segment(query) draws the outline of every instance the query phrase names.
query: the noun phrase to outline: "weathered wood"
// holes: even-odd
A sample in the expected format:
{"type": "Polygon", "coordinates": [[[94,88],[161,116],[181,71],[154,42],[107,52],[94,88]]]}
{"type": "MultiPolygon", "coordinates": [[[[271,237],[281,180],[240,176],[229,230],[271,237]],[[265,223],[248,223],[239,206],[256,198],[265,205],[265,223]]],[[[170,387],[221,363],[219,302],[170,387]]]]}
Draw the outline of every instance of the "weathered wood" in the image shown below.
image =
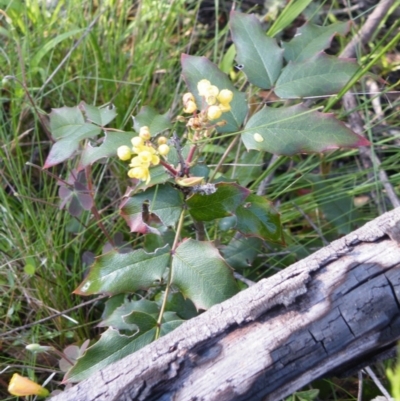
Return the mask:
{"type": "Polygon", "coordinates": [[[198,317],[187,322],[168,335],[105,369],[51,400],[59,401],[119,400],[200,401],[279,400],[317,378],[332,372],[340,372],[360,365],[363,361],[392,347],[400,337],[400,208],[397,208],[299,262],[294,264],[270,278],[263,280],[229,300],[212,308],[198,317]]]}

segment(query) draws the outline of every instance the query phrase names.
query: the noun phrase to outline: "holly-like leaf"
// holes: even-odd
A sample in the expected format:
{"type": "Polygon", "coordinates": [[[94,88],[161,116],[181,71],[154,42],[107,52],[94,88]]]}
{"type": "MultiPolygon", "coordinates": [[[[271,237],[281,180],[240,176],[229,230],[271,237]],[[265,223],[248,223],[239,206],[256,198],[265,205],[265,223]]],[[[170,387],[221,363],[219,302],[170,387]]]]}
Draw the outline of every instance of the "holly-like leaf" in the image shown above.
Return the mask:
{"type": "Polygon", "coordinates": [[[211,243],[198,241],[190,239],[184,241],[178,246],[173,255],[172,262],[172,282],[182,293],[186,297],[191,299],[198,309],[206,309],[229,298],[238,292],[238,287],[231,269],[226,263],[217,250],[211,243]]]}
{"type": "Polygon", "coordinates": [[[337,57],[327,55],[324,53],[319,53],[312,58],[296,62],[290,61],[284,69],[278,79],[274,90],[276,95],[282,98],[295,98],[309,96],[320,96],[337,93],[350,79],[355,74],[359,67],[356,61],[341,59],[337,57]]]}
{"type": "Polygon", "coordinates": [[[226,261],[229,265],[235,269],[242,269],[250,267],[260,251],[262,246],[262,242],[261,239],[254,237],[247,238],[243,237],[238,239],[233,238],[227,246],[222,247],[221,251],[226,261]]]}
{"type": "Polygon", "coordinates": [[[134,127],[135,131],[139,132],[140,128],[144,126],[148,126],[151,133],[154,136],[163,131],[167,129],[171,128],[172,124],[171,125],[169,111],[162,115],[158,114],[156,110],[149,106],[144,106],[140,111],[138,115],[134,117],[134,127]]]}
{"type": "Polygon", "coordinates": [[[205,57],[199,57],[182,54],[181,58],[182,72],[185,81],[190,91],[195,97],[198,107],[204,106],[204,99],[198,95],[197,84],[200,80],[205,79],[209,80],[211,84],[217,86],[220,90],[225,89],[230,89],[233,93],[233,98],[230,104],[231,110],[222,114],[218,120],[212,121],[215,123],[222,120],[226,121],[226,125],[221,127],[217,127],[217,131],[221,133],[232,132],[238,131],[242,124],[246,116],[248,108],[244,93],[242,93],[236,89],[228,77],[213,63],[205,57]]]}
{"type": "Polygon", "coordinates": [[[100,108],[95,106],[86,104],[85,102],[81,102],[79,107],[85,114],[88,121],[100,126],[103,127],[110,123],[115,118],[117,114],[116,112],[116,108],[112,105],[105,107],[100,108]]]}
{"type": "Polygon", "coordinates": [[[103,143],[100,146],[94,147],[90,144],[84,149],[81,155],[80,162],[80,168],[83,168],[89,165],[102,158],[116,156],[118,147],[125,145],[131,147],[131,140],[136,134],[132,132],[106,132],[103,143]]]}
{"type": "Polygon", "coordinates": [[[279,243],[283,243],[283,233],[279,214],[265,197],[252,194],[247,197],[245,204],[240,206],[236,211],[237,221],[237,229],[246,236],[251,237],[256,237],[273,242],[279,243]]]}
{"type": "Polygon", "coordinates": [[[153,215],[157,216],[160,221],[166,226],[174,226],[178,220],[182,210],[183,204],[183,194],[169,185],[164,185],[151,188],[144,192],[135,195],[123,201],[121,208],[121,215],[127,222],[132,232],[138,232],[144,234],[152,233],[159,234],[159,230],[149,225],[153,215]]]}
{"type": "Polygon", "coordinates": [[[273,108],[265,107],[251,117],[246,125],[245,131],[242,135],[242,139],[247,149],[255,149],[269,152],[280,155],[286,155],[290,156],[299,153],[317,153],[340,148],[352,148],[369,145],[369,141],[350,130],[341,122],[335,119],[333,114],[321,113],[317,111],[308,109],[301,105],[297,105],[289,107],[273,108]],[[263,141],[256,141],[254,136],[257,132],[263,141]]]}
{"type": "Polygon", "coordinates": [[[166,311],[173,311],[182,318],[188,320],[194,317],[198,314],[195,306],[192,301],[188,298],[184,298],[181,292],[174,292],[168,296],[166,307],[166,311]]]}
{"type": "Polygon", "coordinates": [[[83,115],[78,107],[62,107],[64,108],[53,109],[50,115],[50,128],[52,135],[56,142],[52,147],[45,163],[44,168],[48,168],[64,161],[71,157],[78,149],[80,141],[87,138],[92,138],[100,134],[101,128],[91,123],[85,122],[83,115]]]}
{"type": "MultiPolygon", "coordinates": [[[[152,322],[158,314],[159,308],[156,303],[145,299],[138,301],[130,301],[129,299],[125,299],[123,304],[116,308],[104,319],[97,325],[100,327],[105,327],[109,326],[118,331],[138,331],[139,327],[143,332],[143,324],[147,325],[147,322],[152,322]],[[135,315],[139,310],[141,314],[142,312],[151,317],[149,319],[145,315],[146,323],[139,319],[139,325],[135,315]]],[[[156,325],[156,322],[149,327],[151,328],[156,325]]]]}
{"type": "MultiPolygon", "coordinates": [[[[100,340],[86,350],[85,354],[78,359],[76,365],[64,376],[64,381],[71,382],[77,382],[89,377],[95,372],[135,352],[146,345],[152,342],[155,338],[159,308],[155,302],[146,300],[138,301],[125,301],[123,309],[117,308],[109,318],[113,317],[112,323],[123,330],[124,334],[113,328],[110,328],[102,334],[100,340]],[[128,327],[134,329],[127,331],[128,327]],[[121,313],[118,319],[117,313],[121,313]]],[[[160,330],[160,334],[164,335],[175,329],[184,321],[177,316],[175,312],[164,312],[160,330]]]]}
{"type": "Polygon", "coordinates": [[[156,327],[154,327],[146,331],[137,331],[129,336],[120,334],[117,330],[110,328],[101,335],[100,340],[86,350],[85,354],[77,360],[76,365],[64,376],[64,382],[77,382],[87,378],[97,371],[131,354],[149,344],[155,339],[156,327]]]}
{"type": "Polygon", "coordinates": [[[283,50],[277,44],[275,39],[267,37],[258,18],[254,15],[248,15],[238,12],[232,11],[230,15],[230,27],[234,43],[236,47],[237,53],[236,61],[242,65],[244,72],[251,83],[263,89],[269,89],[273,86],[281,71],[283,62],[283,50]]]}
{"type": "Polygon", "coordinates": [[[236,209],[247,197],[251,193],[248,189],[240,186],[234,183],[216,183],[217,190],[214,194],[207,195],[196,193],[191,196],[186,202],[188,207],[189,212],[194,219],[198,221],[208,221],[233,215],[236,209]]]}
{"type": "Polygon", "coordinates": [[[115,251],[112,251],[96,258],[95,262],[91,267],[88,275],[80,285],[73,293],[83,295],[90,295],[99,293],[116,294],[126,292],[133,292],[139,289],[147,289],[161,280],[165,270],[169,263],[170,257],[170,247],[167,245],[151,253],[147,253],[141,249],[129,253],[121,254],[115,251]]]}
{"type": "Polygon", "coordinates": [[[295,37],[289,42],[283,42],[282,46],[284,49],[284,58],[288,61],[294,61],[298,62],[312,57],[329,47],[332,39],[335,34],[345,35],[349,31],[350,23],[348,22],[340,22],[325,26],[319,26],[309,23],[307,23],[297,29],[295,37]]]}

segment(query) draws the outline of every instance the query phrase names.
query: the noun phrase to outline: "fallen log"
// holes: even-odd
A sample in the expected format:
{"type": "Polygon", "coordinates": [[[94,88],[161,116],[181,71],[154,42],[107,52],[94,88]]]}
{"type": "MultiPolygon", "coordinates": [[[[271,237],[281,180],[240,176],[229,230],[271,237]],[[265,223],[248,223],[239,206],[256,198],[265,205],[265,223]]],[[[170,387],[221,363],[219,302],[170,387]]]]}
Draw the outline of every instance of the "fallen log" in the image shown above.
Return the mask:
{"type": "Polygon", "coordinates": [[[400,338],[400,208],[397,208],[269,278],[265,279],[223,303],[215,306],[201,315],[183,324],[173,332],[133,354],[95,374],[90,378],[51,399],[54,401],[118,401],[137,400],[210,401],[279,400],[319,377],[359,367],[366,363],[375,355],[383,353],[394,346],[400,338]]]}

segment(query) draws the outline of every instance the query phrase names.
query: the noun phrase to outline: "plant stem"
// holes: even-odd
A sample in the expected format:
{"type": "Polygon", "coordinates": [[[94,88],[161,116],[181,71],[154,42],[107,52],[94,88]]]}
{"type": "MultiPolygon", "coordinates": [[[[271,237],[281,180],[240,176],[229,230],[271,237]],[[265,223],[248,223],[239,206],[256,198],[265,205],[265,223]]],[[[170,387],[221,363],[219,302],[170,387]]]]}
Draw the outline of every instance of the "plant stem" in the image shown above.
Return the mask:
{"type": "Polygon", "coordinates": [[[219,162],[208,181],[209,182],[211,182],[214,178],[216,174],[222,165],[225,160],[225,159],[232,149],[238,140],[239,139],[239,135],[237,135],[229,145],[227,149],[225,151],[219,162]]]}
{"type": "Polygon", "coordinates": [[[93,205],[91,208],[91,211],[96,220],[97,225],[106,237],[110,244],[115,248],[115,244],[113,239],[112,238],[109,234],[101,220],[101,217],[98,211],[95,203],[93,187],[91,177],[91,169],[89,165],[85,170],[87,184],[90,196],[92,197],[93,205]]]}
{"type": "Polygon", "coordinates": [[[178,171],[176,170],[170,165],[164,161],[162,160],[160,160],[160,164],[165,168],[175,177],[179,176],[178,175],[178,171]]]}
{"type": "MultiPolygon", "coordinates": [[[[169,270],[167,282],[163,300],[158,318],[157,322],[157,326],[155,336],[156,341],[160,336],[163,314],[164,314],[171,285],[172,279],[172,258],[171,260],[171,265],[169,270]]],[[[177,247],[180,236],[182,230],[185,214],[185,209],[183,209],[180,216],[172,248],[171,253],[172,257],[177,247]]]]}

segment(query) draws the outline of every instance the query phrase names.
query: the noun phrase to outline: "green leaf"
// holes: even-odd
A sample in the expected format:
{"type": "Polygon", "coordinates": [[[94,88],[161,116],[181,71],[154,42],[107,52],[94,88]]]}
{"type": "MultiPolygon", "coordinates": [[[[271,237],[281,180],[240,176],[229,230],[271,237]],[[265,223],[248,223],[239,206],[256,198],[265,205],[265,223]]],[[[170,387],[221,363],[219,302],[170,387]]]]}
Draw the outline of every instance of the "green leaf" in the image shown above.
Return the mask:
{"type": "Polygon", "coordinates": [[[53,109],[50,115],[50,128],[52,135],[56,142],[52,147],[45,163],[44,168],[48,168],[64,161],[71,157],[79,147],[80,141],[87,138],[93,138],[101,133],[101,128],[93,124],[85,122],[84,117],[78,107],[62,107],[64,108],[53,109]]]}
{"type": "Polygon", "coordinates": [[[144,234],[152,233],[159,234],[159,230],[149,225],[152,215],[156,215],[164,226],[173,226],[177,223],[183,207],[183,194],[169,185],[163,185],[148,189],[147,191],[137,194],[123,201],[120,213],[127,222],[132,232],[138,232],[144,234]]]}
{"type": "Polygon", "coordinates": [[[174,292],[168,296],[168,298],[166,306],[166,310],[176,312],[182,319],[188,320],[198,315],[196,308],[192,301],[188,298],[184,298],[181,292],[174,292]]]}
{"type": "Polygon", "coordinates": [[[308,109],[302,105],[297,105],[289,107],[273,108],[265,107],[251,117],[246,125],[245,131],[242,135],[242,139],[247,149],[255,149],[270,152],[279,155],[285,155],[289,156],[299,153],[317,153],[340,148],[352,148],[369,145],[369,141],[350,130],[341,122],[335,119],[333,114],[321,113],[317,111],[308,109]],[[257,132],[263,139],[261,142],[257,142],[254,137],[257,132]]]}
{"type": "Polygon", "coordinates": [[[278,33],[290,25],[304,10],[311,2],[313,0],[291,0],[285,7],[279,16],[272,25],[269,29],[267,33],[268,36],[273,37],[278,33]]]}
{"type": "Polygon", "coordinates": [[[183,77],[191,93],[195,96],[196,102],[199,107],[205,102],[198,94],[197,83],[203,79],[208,79],[212,85],[216,85],[220,89],[230,89],[233,93],[233,98],[230,104],[231,111],[223,113],[221,117],[213,122],[226,121],[226,125],[217,128],[217,131],[221,133],[234,132],[238,131],[242,124],[246,116],[248,108],[244,93],[242,93],[236,89],[228,77],[213,63],[205,57],[199,57],[182,54],[181,59],[183,77]]]}
{"type": "Polygon", "coordinates": [[[297,32],[294,38],[289,42],[283,42],[282,46],[284,49],[284,58],[288,61],[301,61],[312,57],[329,47],[332,39],[335,34],[345,35],[348,31],[350,26],[349,22],[340,22],[326,26],[319,26],[309,23],[307,23],[297,29],[297,32]]]}
{"type": "Polygon", "coordinates": [[[243,237],[239,239],[233,238],[227,246],[222,247],[221,251],[225,259],[228,264],[235,269],[242,269],[250,267],[260,251],[262,246],[262,242],[259,238],[253,237],[247,238],[243,237]]]}
{"type": "Polygon", "coordinates": [[[115,106],[111,106],[103,107],[102,108],[89,105],[82,101],[79,107],[85,114],[88,121],[100,126],[103,127],[110,123],[117,115],[115,106]]]}
{"type": "Polygon", "coordinates": [[[154,323],[154,316],[158,316],[159,309],[158,305],[153,301],[143,299],[138,301],[130,301],[129,299],[125,299],[123,304],[114,309],[111,314],[109,313],[106,318],[101,321],[98,325],[100,327],[105,327],[109,326],[118,331],[144,331],[144,326],[148,327],[147,322],[151,322],[149,329],[156,326],[156,320],[154,323]],[[135,319],[137,315],[133,314],[139,311],[147,316],[145,316],[145,322],[139,315],[139,319],[135,319]]]}
{"type": "Polygon", "coordinates": [[[147,253],[141,249],[129,253],[121,254],[115,251],[109,252],[96,258],[95,262],[91,267],[88,275],[80,285],[73,293],[83,295],[88,295],[100,293],[115,294],[125,292],[133,292],[139,289],[147,289],[160,281],[170,260],[170,247],[167,245],[151,253],[147,253]]]}
{"type": "Polygon", "coordinates": [[[99,370],[133,353],[151,343],[155,337],[156,329],[155,327],[147,331],[137,332],[130,336],[122,335],[114,329],[110,328],[101,335],[100,340],[86,350],[85,354],[77,360],[76,365],[64,376],[64,381],[71,382],[77,382],[86,379],[99,370]]]}
{"type": "Polygon", "coordinates": [[[81,154],[80,163],[80,167],[83,168],[89,165],[102,158],[111,157],[116,156],[118,147],[125,145],[131,147],[131,140],[136,134],[132,132],[106,132],[103,143],[99,147],[94,147],[88,144],[81,154]]]}
{"type": "Polygon", "coordinates": [[[173,255],[172,266],[172,283],[179,288],[183,295],[191,299],[198,309],[206,309],[229,298],[238,292],[238,287],[231,269],[226,263],[217,250],[211,243],[189,239],[184,241],[178,246],[173,255]]]}
{"type": "Polygon", "coordinates": [[[283,58],[283,50],[277,45],[276,40],[266,36],[258,19],[255,15],[248,15],[238,12],[232,11],[230,15],[230,27],[233,39],[237,52],[236,61],[242,65],[249,82],[263,89],[269,89],[273,86],[279,75],[282,68],[283,58]]]}
{"type": "Polygon", "coordinates": [[[134,127],[135,131],[139,132],[140,128],[144,126],[148,126],[152,136],[154,136],[172,127],[170,119],[170,115],[169,111],[164,114],[158,114],[156,110],[150,106],[142,107],[138,115],[134,117],[134,127]]]}
{"type": "Polygon", "coordinates": [[[248,189],[240,186],[234,183],[216,183],[217,192],[209,195],[205,195],[197,193],[193,194],[186,202],[188,207],[189,212],[194,219],[198,221],[208,221],[229,216],[234,214],[236,209],[247,197],[251,193],[248,189]]]}
{"type": "Polygon", "coordinates": [[[224,73],[229,74],[233,66],[233,64],[236,53],[235,45],[231,44],[230,46],[223,56],[223,57],[219,65],[220,70],[224,73]]]}
{"type": "Polygon", "coordinates": [[[276,95],[282,98],[295,98],[309,96],[320,96],[337,93],[350,79],[356,72],[359,67],[356,61],[341,59],[334,56],[329,56],[324,53],[319,53],[312,58],[297,62],[290,61],[284,69],[278,79],[274,90],[276,95]]]}
{"type": "Polygon", "coordinates": [[[251,194],[247,197],[246,204],[242,205],[236,210],[237,222],[237,229],[246,236],[251,237],[258,237],[272,242],[283,243],[283,233],[279,214],[265,197],[251,194]]]}

